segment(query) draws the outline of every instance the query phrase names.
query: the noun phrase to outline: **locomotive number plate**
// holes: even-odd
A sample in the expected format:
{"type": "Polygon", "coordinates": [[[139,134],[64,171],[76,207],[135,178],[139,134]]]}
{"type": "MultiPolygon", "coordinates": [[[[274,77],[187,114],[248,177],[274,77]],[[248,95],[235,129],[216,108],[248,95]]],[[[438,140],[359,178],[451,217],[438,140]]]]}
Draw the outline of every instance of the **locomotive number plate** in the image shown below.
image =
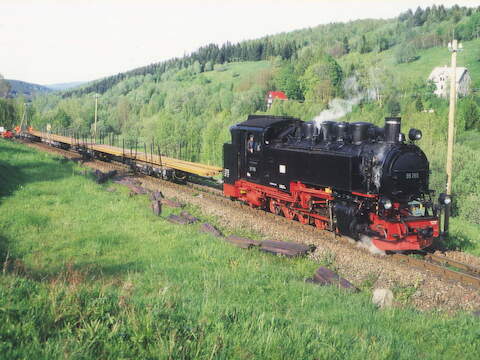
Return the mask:
{"type": "Polygon", "coordinates": [[[406,173],[406,179],[419,179],[419,174],[418,172],[415,172],[411,173],[406,173]]]}

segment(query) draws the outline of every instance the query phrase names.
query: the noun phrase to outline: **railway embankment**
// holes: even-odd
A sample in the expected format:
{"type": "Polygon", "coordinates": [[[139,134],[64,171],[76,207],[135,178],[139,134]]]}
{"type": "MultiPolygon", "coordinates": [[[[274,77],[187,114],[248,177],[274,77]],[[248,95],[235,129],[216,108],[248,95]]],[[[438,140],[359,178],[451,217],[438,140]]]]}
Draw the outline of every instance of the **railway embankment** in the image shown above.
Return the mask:
{"type": "MultiPolygon", "coordinates": [[[[1,240],[5,250],[0,286],[0,331],[6,354],[19,357],[56,357],[79,354],[88,357],[145,357],[165,354],[173,358],[190,357],[222,357],[303,358],[336,356],[340,353],[347,357],[369,357],[386,351],[399,358],[419,357],[430,352],[444,354],[445,358],[475,356],[479,350],[476,338],[477,319],[468,312],[454,312],[453,308],[471,310],[478,293],[449,283],[436,288],[435,280],[413,278],[419,286],[411,287],[412,269],[395,268],[386,260],[352,248],[348,253],[341,243],[310,231],[309,236],[298,227],[279,224],[237,207],[227,207],[198,191],[183,190],[143,177],[141,186],[160,188],[164,196],[187,204],[186,209],[164,207],[161,218],[151,211],[149,197],[145,195],[129,196],[129,189],[112,183],[98,184],[91,179],[89,169],[19,144],[2,142],[0,154],[2,165],[8,164],[9,174],[2,173],[2,188],[11,188],[0,200],[1,240]],[[186,210],[195,217],[214,224],[226,234],[233,232],[259,240],[266,237],[301,242],[308,238],[318,249],[310,258],[284,258],[253,250],[240,249],[200,230],[200,224],[179,226],[163,219],[171,214],[179,215],[186,210]],[[346,292],[334,287],[323,287],[305,282],[320,264],[333,268],[363,290],[357,293],[346,292]],[[379,284],[392,285],[399,306],[380,312],[371,302],[371,289],[379,284]],[[422,299],[426,309],[450,309],[450,312],[418,312],[414,308],[422,299]],[[429,285],[438,292],[437,300],[431,300],[428,294],[429,285]],[[444,299],[446,295],[456,299],[458,307],[444,299]],[[32,340],[19,347],[22,338],[32,340]],[[381,262],[373,269],[373,259],[381,262]]],[[[84,165],[101,170],[111,170],[113,165],[93,161],[84,165]]]]}
{"type": "MultiPolygon", "coordinates": [[[[201,209],[203,214],[213,217],[218,224],[229,233],[246,234],[254,234],[260,239],[276,239],[301,243],[314,246],[316,250],[309,256],[314,262],[330,266],[359,287],[395,289],[397,296],[403,305],[410,305],[422,310],[475,310],[480,307],[480,295],[477,288],[454,280],[450,277],[441,277],[431,269],[415,264],[395,261],[391,257],[373,255],[358,244],[349,243],[329,232],[317,230],[313,227],[302,225],[271,214],[234,203],[222,197],[217,190],[211,190],[200,187],[180,185],[147,176],[135,176],[137,183],[152,192],[160,189],[167,198],[173,198],[201,209]]],[[[85,166],[105,171],[117,170],[126,174],[127,169],[121,165],[96,161],[85,162],[85,166]]],[[[466,260],[470,265],[477,266],[478,259],[472,255],[466,254],[460,257],[461,252],[448,252],[448,257],[466,260]]],[[[41,144],[31,144],[31,146],[63,155],[77,157],[74,153],[52,148],[41,144]]]]}

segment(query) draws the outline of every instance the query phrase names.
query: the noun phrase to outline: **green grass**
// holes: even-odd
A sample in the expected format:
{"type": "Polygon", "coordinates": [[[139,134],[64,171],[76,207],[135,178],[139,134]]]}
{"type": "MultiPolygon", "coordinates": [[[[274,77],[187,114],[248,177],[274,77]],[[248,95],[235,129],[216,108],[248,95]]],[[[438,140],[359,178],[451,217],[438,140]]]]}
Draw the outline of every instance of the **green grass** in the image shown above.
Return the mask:
{"type": "Polygon", "coordinates": [[[252,78],[256,77],[260,71],[270,69],[272,65],[267,61],[258,61],[254,62],[242,62],[230,63],[222,65],[216,65],[222,70],[215,70],[202,73],[201,75],[210,80],[214,83],[233,83],[235,84],[242,81],[252,78]]]}
{"type": "MultiPolygon", "coordinates": [[[[11,261],[0,278],[0,352],[4,358],[139,359],[350,359],[476,358],[480,349],[478,321],[467,314],[448,315],[437,313],[423,314],[408,308],[379,311],[371,304],[369,291],[354,294],[328,287],[320,287],[303,282],[319,266],[307,259],[288,259],[236,248],[209,235],[199,233],[197,225],[177,226],[153,215],[146,196],[129,197],[126,190],[120,187],[113,193],[104,190],[112,184],[97,185],[72,163],[63,163],[48,155],[2,140],[0,144],[0,252],[2,263],[7,255],[11,261]]],[[[201,209],[189,208],[196,215],[202,217],[201,209]]],[[[411,294],[400,288],[401,295],[406,298],[411,294]]]]}
{"type": "Polygon", "coordinates": [[[467,146],[473,150],[478,151],[480,151],[480,132],[476,131],[468,131],[463,133],[459,136],[457,136],[456,142],[464,145],[467,146]]]}
{"type": "MultiPolygon", "coordinates": [[[[400,78],[415,80],[426,80],[435,66],[450,66],[451,60],[451,54],[447,47],[436,47],[425,50],[419,52],[420,59],[411,63],[397,65],[393,68],[400,78]]],[[[457,66],[464,66],[468,68],[470,75],[474,81],[480,78],[480,61],[478,61],[478,51],[480,44],[480,39],[463,42],[464,51],[458,53],[457,60],[457,66]]],[[[393,65],[393,57],[390,57],[387,61],[393,65]]]]}
{"type": "MultiPolygon", "coordinates": [[[[447,47],[435,47],[418,51],[419,59],[410,63],[396,64],[394,55],[398,47],[403,45],[398,45],[388,50],[380,53],[373,52],[362,55],[362,59],[366,61],[377,61],[384,65],[386,69],[391,70],[392,74],[402,83],[409,81],[426,81],[428,77],[434,68],[440,66],[450,66],[451,62],[451,54],[447,47]]],[[[480,64],[478,52],[480,44],[480,39],[463,42],[463,51],[459,52],[457,58],[457,66],[467,67],[474,82],[480,78],[480,64]]],[[[339,59],[340,63],[345,63],[354,59],[359,55],[355,53],[351,53],[343,58],[339,59]]]]}

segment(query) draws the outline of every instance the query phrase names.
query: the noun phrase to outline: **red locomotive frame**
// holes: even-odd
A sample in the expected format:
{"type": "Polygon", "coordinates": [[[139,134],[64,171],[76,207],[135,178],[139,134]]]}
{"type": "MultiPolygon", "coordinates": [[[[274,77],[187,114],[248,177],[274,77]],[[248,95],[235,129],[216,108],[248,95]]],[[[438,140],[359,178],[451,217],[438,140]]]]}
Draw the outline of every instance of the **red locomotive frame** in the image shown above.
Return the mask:
{"type": "MultiPolygon", "coordinates": [[[[312,188],[300,182],[290,182],[290,192],[284,192],[272,187],[262,185],[243,180],[238,180],[232,185],[224,183],[223,187],[225,196],[242,201],[253,207],[267,209],[274,214],[281,215],[292,220],[296,219],[303,224],[311,224],[322,230],[328,230],[338,232],[334,225],[331,203],[334,199],[331,188],[318,189],[312,188]],[[329,215],[319,214],[313,211],[314,208],[324,209],[329,215]]],[[[372,211],[369,215],[371,223],[369,227],[372,232],[381,235],[372,237],[372,242],[378,249],[386,251],[418,250],[431,246],[435,237],[439,237],[439,222],[437,218],[431,217],[413,217],[406,213],[399,216],[386,218],[372,211]],[[422,231],[430,229],[426,237],[422,231]]],[[[377,201],[379,196],[374,194],[351,193],[355,196],[377,201]]],[[[400,204],[394,203],[394,209],[398,209],[400,204]]]]}

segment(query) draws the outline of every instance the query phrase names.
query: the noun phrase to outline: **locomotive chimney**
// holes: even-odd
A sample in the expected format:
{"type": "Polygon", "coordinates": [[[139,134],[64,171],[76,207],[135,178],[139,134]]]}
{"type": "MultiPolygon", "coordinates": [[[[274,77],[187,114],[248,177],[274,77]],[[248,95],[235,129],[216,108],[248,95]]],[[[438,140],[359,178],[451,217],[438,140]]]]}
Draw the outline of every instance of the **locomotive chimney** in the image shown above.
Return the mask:
{"type": "Polygon", "coordinates": [[[316,126],[314,126],[313,133],[312,143],[317,143],[319,140],[320,133],[320,129],[316,126]]]}
{"type": "Polygon", "coordinates": [[[319,125],[321,126],[322,138],[323,141],[328,142],[332,141],[334,138],[333,127],[335,123],[334,121],[324,121],[319,125]]]}
{"type": "Polygon", "coordinates": [[[369,131],[371,127],[371,124],[366,122],[355,122],[350,124],[351,131],[352,137],[352,141],[355,145],[359,145],[369,140],[369,131]]]}
{"type": "Polygon", "coordinates": [[[384,133],[385,141],[388,143],[397,143],[400,141],[401,119],[400,117],[386,117],[385,120],[384,133]]]}
{"type": "Polygon", "coordinates": [[[347,142],[348,138],[349,123],[345,122],[338,122],[336,125],[336,141],[343,142],[347,142]]]}
{"type": "Polygon", "coordinates": [[[302,124],[302,128],[303,136],[306,140],[310,140],[313,138],[314,134],[314,124],[311,122],[305,122],[302,124]]]}

